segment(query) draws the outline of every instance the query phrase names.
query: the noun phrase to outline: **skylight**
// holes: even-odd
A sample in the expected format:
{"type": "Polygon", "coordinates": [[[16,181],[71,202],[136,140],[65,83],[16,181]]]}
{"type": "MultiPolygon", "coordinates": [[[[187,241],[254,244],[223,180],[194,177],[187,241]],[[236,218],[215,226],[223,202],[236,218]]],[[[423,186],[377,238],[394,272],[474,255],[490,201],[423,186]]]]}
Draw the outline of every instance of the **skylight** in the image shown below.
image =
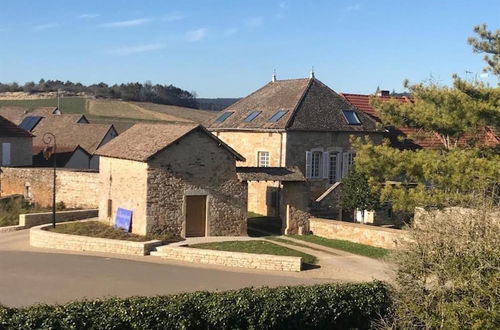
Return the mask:
{"type": "Polygon", "coordinates": [[[288,111],[281,110],[279,111],[277,111],[269,120],[269,122],[276,122],[284,116],[287,112],[288,111]]]}
{"type": "Polygon", "coordinates": [[[222,123],[223,122],[234,113],[232,112],[226,112],[224,113],[218,117],[215,121],[216,122],[222,123]]]}
{"type": "Polygon", "coordinates": [[[31,131],[38,123],[40,121],[42,117],[38,116],[26,116],[18,126],[28,131],[31,131]]]}
{"type": "Polygon", "coordinates": [[[262,111],[252,111],[244,120],[244,122],[250,122],[256,118],[261,112],[262,111]]]}
{"type": "Polygon", "coordinates": [[[361,123],[358,116],[355,111],[351,110],[343,110],[343,113],[346,120],[349,125],[360,125],[361,123]]]}

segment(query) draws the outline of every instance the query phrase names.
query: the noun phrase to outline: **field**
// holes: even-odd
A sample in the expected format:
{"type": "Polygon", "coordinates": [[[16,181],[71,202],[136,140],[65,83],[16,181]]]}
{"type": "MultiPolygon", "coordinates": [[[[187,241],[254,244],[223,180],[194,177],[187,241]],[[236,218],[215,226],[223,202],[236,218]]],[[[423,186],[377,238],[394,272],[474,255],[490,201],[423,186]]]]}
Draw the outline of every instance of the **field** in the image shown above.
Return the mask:
{"type": "MultiPolygon", "coordinates": [[[[158,122],[181,123],[193,122],[200,123],[206,123],[216,116],[217,112],[201,110],[168,105],[155,104],[142,102],[128,102],[117,100],[90,99],[81,97],[67,97],[60,99],[60,106],[62,113],[79,113],[84,114],[89,119],[91,123],[97,123],[114,124],[119,133],[127,129],[137,122],[158,122]]],[[[0,106],[16,106],[28,108],[40,107],[57,106],[57,98],[47,98],[45,99],[30,99],[0,100],[0,106]]]]}

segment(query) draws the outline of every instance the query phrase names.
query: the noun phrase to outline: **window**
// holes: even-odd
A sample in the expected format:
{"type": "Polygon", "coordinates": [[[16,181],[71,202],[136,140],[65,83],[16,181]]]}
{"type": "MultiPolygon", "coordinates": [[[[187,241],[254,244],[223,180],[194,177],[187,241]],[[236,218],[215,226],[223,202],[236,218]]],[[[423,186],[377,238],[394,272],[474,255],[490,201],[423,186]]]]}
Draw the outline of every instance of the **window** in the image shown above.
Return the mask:
{"type": "Polygon", "coordinates": [[[234,113],[232,112],[225,112],[216,119],[215,122],[219,122],[219,123],[223,122],[234,113]]]}
{"type": "Polygon", "coordinates": [[[252,111],[244,120],[244,122],[250,122],[256,118],[261,112],[262,111],[252,111]]]}
{"type": "Polygon", "coordinates": [[[258,167],[269,167],[270,160],[269,156],[269,152],[265,151],[258,151],[257,157],[258,167]]]}
{"type": "Polygon", "coordinates": [[[2,152],[1,165],[6,166],[12,165],[11,164],[11,143],[2,143],[2,152]]]}
{"type": "Polygon", "coordinates": [[[328,175],[329,183],[332,184],[336,182],[338,177],[338,162],[339,160],[338,153],[334,152],[329,154],[329,162],[328,166],[329,168],[328,175]]]}
{"type": "Polygon", "coordinates": [[[358,116],[355,111],[351,110],[343,110],[343,113],[346,120],[349,125],[360,125],[361,123],[358,116]]]}
{"type": "Polygon", "coordinates": [[[276,122],[284,116],[287,112],[288,111],[281,110],[277,112],[269,119],[269,122],[276,122]]]}
{"type": "Polygon", "coordinates": [[[312,153],[311,164],[311,177],[314,178],[319,178],[320,176],[322,152],[318,151],[312,153]]]}
{"type": "Polygon", "coordinates": [[[347,152],[343,153],[342,175],[342,178],[344,178],[348,173],[354,162],[355,157],[355,153],[350,152],[347,152]]]}

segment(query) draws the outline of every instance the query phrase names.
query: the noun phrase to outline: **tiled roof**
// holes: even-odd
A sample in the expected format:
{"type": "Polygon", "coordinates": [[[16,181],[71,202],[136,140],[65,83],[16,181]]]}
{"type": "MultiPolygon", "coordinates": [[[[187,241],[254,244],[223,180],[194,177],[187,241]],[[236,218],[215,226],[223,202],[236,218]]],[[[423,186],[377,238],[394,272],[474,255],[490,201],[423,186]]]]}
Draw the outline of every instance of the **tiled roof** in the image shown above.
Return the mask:
{"type": "Polygon", "coordinates": [[[54,116],[60,116],[61,120],[75,123],[86,117],[82,114],[67,114],[55,115],[54,113],[57,107],[46,107],[28,108],[12,106],[2,106],[0,109],[0,116],[4,117],[18,125],[21,123],[23,119],[29,116],[40,116],[46,118],[54,116]]]}
{"type": "Polygon", "coordinates": [[[238,179],[241,181],[279,181],[283,182],[287,181],[292,182],[300,182],[305,181],[305,178],[301,171],[296,167],[287,168],[283,167],[238,167],[236,168],[238,179]]]}
{"type": "Polygon", "coordinates": [[[114,129],[113,125],[105,124],[82,124],[71,122],[69,116],[64,119],[65,115],[53,115],[45,118],[36,126],[32,132],[36,136],[33,141],[33,146],[34,150],[40,146],[44,146],[43,139],[44,134],[51,133],[55,135],[57,145],[75,147],[79,145],[90,154],[94,154],[109,131],[114,129]]]}
{"type": "Polygon", "coordinates": [[[135,125],[102,147],[98,149],[97,155],[108,157],[125,159],[144,162],[156,154],[188,134],[196,130],[200,130],[213,139],[233,155],[236,159],[241,161],[245,160],[243,157],[215,136],[209,132],[202,126],[198,124],[155,124],[141,123],[135,125]]]}
{"type": "Polygon", "coordinates": [[[220,113],[233,113],[225,120],[219,122],[217,118],[208,125],[211,130],[222,130],[226,129],[235,130],[270,130],[274,129],[279,130],[348,131],[376,131],[376,125],[375,121],[352,105],[339,95],[315,78],[310,79],[297,79],[272,81],[256,91],[225,109],[220,113]],[[352,110],[356,112],[362,125],[349,125],[345,119],[342,110],[352,110]],[[277,121],[268,120],[279,111],[285,111],[284,115],[277,121]],[[244,121],[254,110],[260,114],[251,121],[244,121]]]}
{"type": "Polygon", "coordinates": [[[0,117],[0,137],[28,137],[30,138],[34,136],[29,132],[19,127],[15,124],[12,122],[1,116],[0,117]]]}
{"type": "MultiPolygon", "coordinates": [[[[443,144],[437,134],[407,127],[390,127],[388,136],[394,146],[406,148],[413,148],[417,147],[429,149],[435,149],[442,148],[443,144]],[[397,134],[412,139],[401,142],[397,140],[397,134]]],[[[466,145],[472,142],[477,142],[482,145],[493,146],[500,144],[499,138],[492,127],[485,127],[478,132],[473,136],[469,134],[459,141],[460,146],[466,145]]],[[[370,99],[371,95],[340,93],[344,98],[352,104],[378,121],[380,121],[380,119],[374,108],[370,104],[370,99]]],[[[408,97],[402,96],[404,97],[380,97],[381,100],[386,100],[395,99],[404,102],[412,102],[408,97]]]]}

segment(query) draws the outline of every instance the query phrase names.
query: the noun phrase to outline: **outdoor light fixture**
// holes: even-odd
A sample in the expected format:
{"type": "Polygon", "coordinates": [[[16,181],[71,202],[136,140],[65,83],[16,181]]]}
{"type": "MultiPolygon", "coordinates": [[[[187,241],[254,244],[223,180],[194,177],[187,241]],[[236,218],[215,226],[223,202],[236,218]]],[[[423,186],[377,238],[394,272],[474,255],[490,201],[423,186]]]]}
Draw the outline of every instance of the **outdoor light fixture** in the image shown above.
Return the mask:
{"type": "Polygon", "coordinates": [[[43,141],[46,146],[43,150],[43,154],[44,158],[48,161],[52,155],[53,157],[53,181],[52,204],[52,227],[55,228],[56,224],[56,138],[54,134],[49,132],[44,134],[43,141]]]}

